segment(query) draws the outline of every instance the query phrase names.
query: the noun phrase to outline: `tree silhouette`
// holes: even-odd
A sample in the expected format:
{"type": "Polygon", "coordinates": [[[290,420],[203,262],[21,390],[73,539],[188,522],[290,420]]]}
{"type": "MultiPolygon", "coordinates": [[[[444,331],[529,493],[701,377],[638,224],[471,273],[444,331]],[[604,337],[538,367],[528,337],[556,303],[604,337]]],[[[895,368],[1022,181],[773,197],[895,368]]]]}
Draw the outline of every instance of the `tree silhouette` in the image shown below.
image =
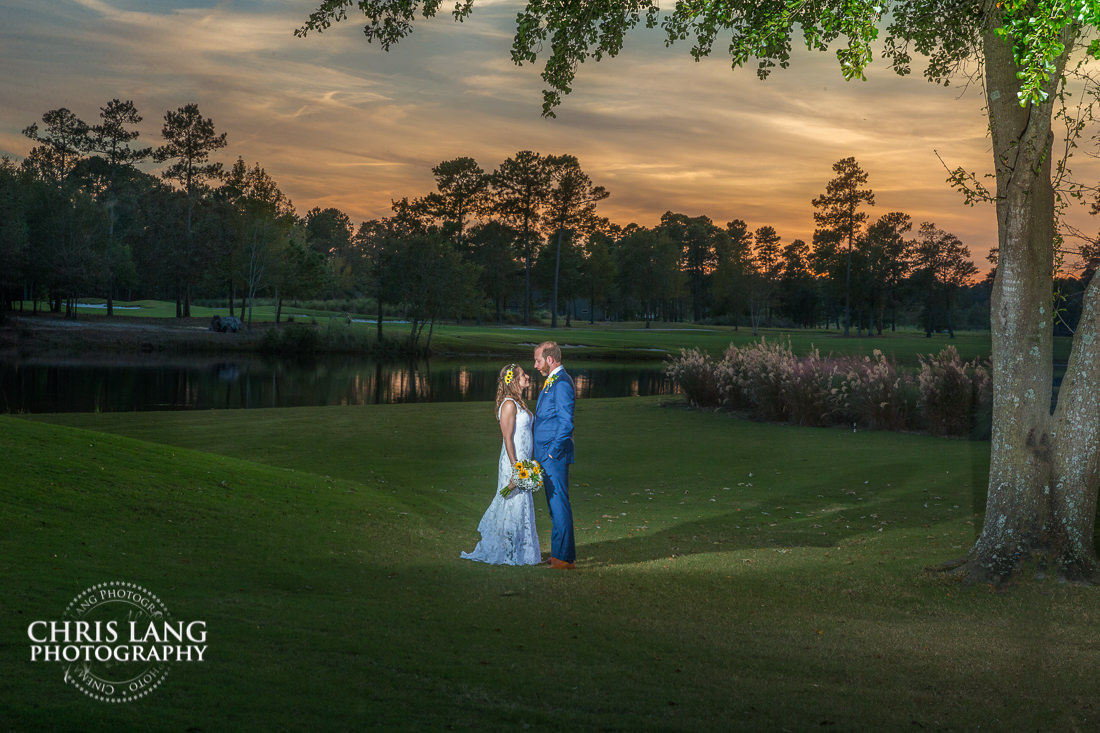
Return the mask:
{"type": "Polygon", "coordinates": [[[457,244],[464,247],[467,219],[481,215],[487,208],[491,177],[471,157],[461,157],[456,159],[442,162],[432,169],[437,182],[437,191],[427,195],[418,202],[427,215],[443,223],[445,235],[452,236],[457,244]]]}
{"type": "Polygon", "coordinates": [[[234,209],[235,240],[242,253],[240,260],[244,266],[243,275],[246,291],[249,327],[251,326],[254,301],[270,262],[274,262],[286,251],[296,219],[292,203],[279,188],[277,182],[257,163],[250,167],[239,157],[226,176],[224,186],[228,200],[234,209]]]}
{"type": "Polygon", "coordinates": [[[976,267],[970,259],[969,249],[956,236],[936,227],[934,223],[924,222],[920,227],[918,236],[913,246],[913,266],[924,286],[926,314],[925,336],[931,336],[935,329],[934,313],[937,303],[942,304],[950,337],[954,339],[954,327],[952,313],[954,295],[958,288],[968,282],[978,272],[976,267]]]}
{"type": "Polygon", "coordinates": [[[108,248],[109,280],[107,296],[107,315],[112,316],[114,312],[114,289],[129,271],[127,253],[120,250],[121,245],[116,238],[116,227],[122,209],[131,209],[137,204],[138,188],[132,185],[134,167],[149,157],[152,151],[150,147],[132,147],[131,143],[140,136],[139,130],[130,128],[143,120],[132,101],[122,101],[116,98],[100,109],[101,122],[89,129],[87,149],[102,163],[102,177],[104,181],[100,195],[106,202],[108,218],[108,248]]]}
{"type": "Polygon", "coordinates": [[[903,283],[911,272],[912,242],[904,236],[913,228],[910,215],[900,212],[889,212],[869,226],[859,245],[859,249],[864,253],[872,289],[871,296],[871,307],[876,310],[879,333],[881,334],[885,319],[885,310],[888,306],[896,308],[899,302],[899,293],[903,283]]]}
{"type": "Polygon", "coordinates": [[[815,324],[817,299],[814,279],[810,266],[810,250],[808,245],[800,238],[783,247],[780,256],[780,296],[784,313],[795,322],[805,327],[811,327],[815,324]]]}
{"type": "Polygon", "coordinates": [[[702,321],[708,297],[707,280],[719,263],[719,250],[724,243],[723,231],[706,216],[691,217],[669,211],[662,215],[659,230],[677,244],[681,250],[681,268],[686,273],[691,295],[693,320],[702,321]]]}
{"type": "Polygon", "coordinates": [[[812,201],[812,205],[820,211],[814,211],[814,219],[820,228],[833,232],[836,240],[846,245],[844,328],[844,335],[848,337],[851,324],[851,290],[853,245],[867,217],[867,213],[860,210],[861,204],[874,205],[874,193],[865,187],[869,178],[852,156],[833,163],[833,171],[838,175],[827,183],[825,193],[812,201]]]}
{"type": "Polygon", "coordinates": [[[7,157],[1,157],[0,162],[0,322],[3,322],[13,300],[23,300],[23,294],[20,290],[26,281],[29,252],[29,235],[26,218],[26,184],[25,177],[7,157]]]}
{"type": "Polygon", "coordinates": [[[544,210],[552,183],[549,169],[543,156],[526,149],[505,160],[491,176],[491,210],[506,223],[518,230],[522,239],[522,256],[524,263],[524,325],[531,325],[531,267],[533,260],[534,239],[537,235],[544,216],[544,210]]]}
{"type": "Polygon", "coordinates": [[[89,126],[69,109],[62,107],[45,113],[42,118],[45,127],[41,131],[37,123],[33,123],[23,130],[23,134],[37,143],[29,152],[23,165],[33,168],[43,179],[51,181],[58,186],[63,185],[74,170],[89,148],[89,126]]]}
{"type": "Polygon", "coordinates": [[[554,227],[556,236],[555,259],[551,306],[551,328],[557,327],[558,298],[561,263],[562,241],[568,231],[572,235],[582,235],[593,232],[600,222],[595,212],[597,203],[610,195],[602,186],[596,186],[581,168],[578,159],[570,154],[546,158],[546,163],[550,174],[551,186],[548,196],[546,218],[549,225],[554,227]]]}
{"type": "Polygon", "coordinates": [[[190,317],[190,289],[196,274],[196,251],[193,239],[193,220],[196,198],[210,180],[220,178],[222,163],[209,161],[213,152],[226,146],[226,133],[216,134],[212,119],[202,117],[197,104],[191,103],[165,114],[162,133],[165,143],[154,151],[153,158],[158,162],[172,161],[162,173],[163,179],[177,181],[186,197],[186,221],[184,245],[176,256],[177,287],[176,292],[177,317],[190,317]]]}

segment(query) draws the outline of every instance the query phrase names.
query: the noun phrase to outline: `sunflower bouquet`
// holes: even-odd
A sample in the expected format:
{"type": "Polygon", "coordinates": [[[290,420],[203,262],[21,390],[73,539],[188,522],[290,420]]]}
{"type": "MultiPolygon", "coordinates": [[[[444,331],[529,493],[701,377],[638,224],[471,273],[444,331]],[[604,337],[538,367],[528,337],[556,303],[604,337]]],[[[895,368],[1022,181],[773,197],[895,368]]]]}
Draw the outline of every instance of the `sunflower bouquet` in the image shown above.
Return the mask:
{"type": "MultiPolygon", "coordinates": [[[[536,491],[542,488],[543,482],[543,469],[537,461],[525,459],[516,462],[512,469],[512,481],[514,488],[523,491],[536,491]]],[[[499,491],[501,496],[507,497],[512,492],[512,487],[507,486],[499,491]]]]}

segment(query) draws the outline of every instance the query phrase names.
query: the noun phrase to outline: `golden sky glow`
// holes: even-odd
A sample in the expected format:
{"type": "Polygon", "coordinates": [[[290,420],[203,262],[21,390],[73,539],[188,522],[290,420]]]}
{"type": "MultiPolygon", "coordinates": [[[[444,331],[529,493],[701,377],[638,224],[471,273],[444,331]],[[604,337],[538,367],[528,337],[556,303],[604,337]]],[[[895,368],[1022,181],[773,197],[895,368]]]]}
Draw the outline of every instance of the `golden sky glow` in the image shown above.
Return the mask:
{"type": "MultiPolygon", "coordinates": [[[[556,120],[542,119],[539,66],[515,67],[508,57],[517,3],[507,0],[476,4],[473,19],[458,25],[444,12],[388,53],[366,42],[355,19],[302,40],[291,34],[317,4],[311,0],[192,1],[188,6],[165,0],[7,0],[0,29],[0,152],[19,159],[31,146],[20,131],[50,109],[67,107],[90,124],[111,98],[132,99],[144,116],[141,143],[157,145],[164,112],[194,101],[229,139],[219,158],[228,165],[238,156],[263,166],[302,213],[315,206],[341,208],[356,222],[389,214],[390,199],[421,196],[434,188],[430,168],[443,160],[471,155],[488,171],[519,150],[576,155],[595,183],[612,192],[599,211],[619,224],[654,225],[666,210],[725,222],[743,218],[752,229],[771,224],[786,242],[813,237],[812,198],[823,192],[834,161],[853,155],[867,172],[877,199],[871,219],[897,209],[956,234],[969,246],[980,269],[986,270],[985,253],[997,240],[992,207],[967,208],[945,182],[946,172],[938,157],[982,174],[991,167],[979,86],[937,87],[916,75],[900,79],[876,60],[866,82],[844,83],[831,54],[798,54],[791,66],[761,83],[751,69],[732,70],[722,55],[696,64],[684,44],[666,50],[658,32],[637,32],[619,58],[584,65],[556,120]]],[[[1095,232],[1095,221],[1082,216],[1078,225],[1095,232]]],[[[1078,174],[1097,163],[1082,158],[1078,174]]]]}

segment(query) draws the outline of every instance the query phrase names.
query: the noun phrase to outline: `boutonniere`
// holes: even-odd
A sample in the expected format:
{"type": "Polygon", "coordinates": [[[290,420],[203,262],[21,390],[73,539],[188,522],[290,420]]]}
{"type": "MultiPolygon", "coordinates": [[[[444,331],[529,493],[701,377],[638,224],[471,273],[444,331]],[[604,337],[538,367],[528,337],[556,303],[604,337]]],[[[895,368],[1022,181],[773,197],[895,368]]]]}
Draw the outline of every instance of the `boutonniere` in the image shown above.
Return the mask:
{"type": "Polygon", "coordinates": [[[546,381],[543,387],[542,391],[544,392],[548,390],[559,378],[559,374],[556,373],[550,376],[546,381]]]}

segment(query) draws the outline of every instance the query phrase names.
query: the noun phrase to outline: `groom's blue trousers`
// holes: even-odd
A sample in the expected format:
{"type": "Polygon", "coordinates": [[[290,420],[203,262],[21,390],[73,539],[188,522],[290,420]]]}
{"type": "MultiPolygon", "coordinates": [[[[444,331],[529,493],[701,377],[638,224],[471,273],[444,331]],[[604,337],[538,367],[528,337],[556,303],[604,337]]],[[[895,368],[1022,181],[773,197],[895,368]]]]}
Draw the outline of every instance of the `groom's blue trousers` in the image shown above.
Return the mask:
{"type": "Polygon", "coordinates": [[[551,541],[551,556],[564,562],[574,563],[576,559],[573,517],[569,497],[568,481],[569,475],[569,464],[563,460],[549,459],[543,465],[546,474],[544,484],[552,524],[551,541]]]}

